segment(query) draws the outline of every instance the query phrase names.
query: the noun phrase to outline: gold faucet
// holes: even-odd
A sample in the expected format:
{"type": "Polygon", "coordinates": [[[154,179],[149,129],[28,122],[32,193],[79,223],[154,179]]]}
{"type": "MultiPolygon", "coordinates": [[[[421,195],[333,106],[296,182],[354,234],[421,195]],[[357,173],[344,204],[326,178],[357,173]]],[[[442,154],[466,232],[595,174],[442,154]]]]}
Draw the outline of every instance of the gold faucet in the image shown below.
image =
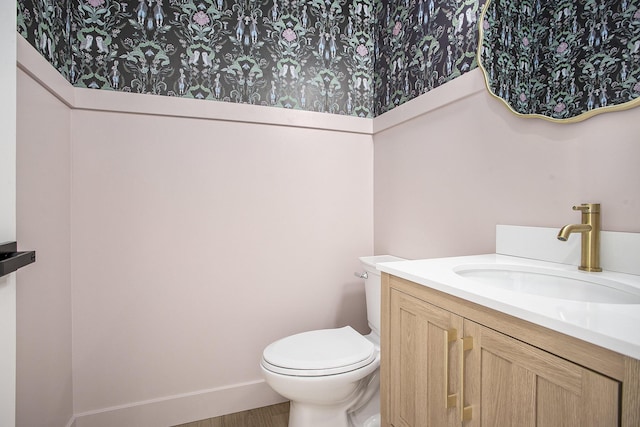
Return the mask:
{"type": "Polygon", "coordinates": [[[602,271],[600,264],[600,204],[582,204],[579,206],[573,206],[572,210],[580,210],[582,213],[581,224],[572,224],[566,225],[560,229],[557,238],[562,241],[566,241],[571,233],[580,232],[582,237],[581,244],[581,264],[578,269],[591,272],[598,272],[602,271]]]}

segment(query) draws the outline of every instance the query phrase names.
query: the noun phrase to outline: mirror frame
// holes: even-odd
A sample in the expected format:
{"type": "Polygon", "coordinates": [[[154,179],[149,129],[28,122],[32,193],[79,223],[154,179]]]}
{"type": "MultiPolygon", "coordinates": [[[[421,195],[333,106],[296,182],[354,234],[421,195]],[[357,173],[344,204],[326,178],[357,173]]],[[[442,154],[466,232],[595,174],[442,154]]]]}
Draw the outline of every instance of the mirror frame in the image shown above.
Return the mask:
{"type": "Polygon", "coordinates": [[[490,94],[501,101],[516,115],[527,118],[540,118],[554,122],[567,123],[579,122],[600,113],[628,109],[640,105],[640,0],[593,0],[580,3],[595,6],[596,11],[590,16],[587,11],[581,15],[585,18],[584,26],[578,28],[578,10],[571,14],[571,7],[577,8],[572,0],[560,0],[551,7],[558,12],[554,27],[544,26],[551,15],[543,15],[542,24],[528,28],[521,25],[523,18],[533,23],[532,13],[547,12],[540,5],[541,0],[529,0],[515,3],[519,11],[517,17],[509,16],[505,10],[502,16],[496,16],[491,7],[497,8],[502,0],[487,0],[480,15],[477,60],[484,77],[486,86],[490,94]],[[523,111],[512,104],[514,99],[527,106],[531,99],[539,105],[547,106],[546,110],[538,109],[523,111]],[[521,91],[517,99],[515,93],[509,94],[510,86],[522,88],[524,83],[518,79],[521,70],[525,70],[528,81],[525,85],[529,90],[521,91]],[[487,44],[496,39],[488,30],[493,27],[502,29],[500,37],[505,41],[494,46],[487,44]],[[555,82],[552,86],[542,81],[530,79],[536,75],[528,71],[534,66],[542,77],[555,82]],[[606,103],[612,98],[619,97],[622,92],[628,92],[631,99],[614,104],[606,103]],[[536,35],[545,35],[545,44],[541,49],[534,47],[536,35]],[[565,24],[571,32],[559,32],[556,39],[552,29],[565,24]],[[542,60],[548,60],[551,52],[560,59],[559,63],[547,64],[542,60]],[[508,18],[514,29],[513,34],[510,25],[495,26],[508,18]],[[587,36],[589,49],[585,49],[581,36],[587,36]],[[571,112],[567,95],[573,95],[571,112]],[[621,28],[626,18],[631,27],[621,28]],[[615,75],[624,77],[621,82],[611,77],[615,75]],[[622,11],[612,11],[612,5],[618,6],[622,11]],[[515,74],[515,85],[510,76],[510,72],[515,74]],[[608,49],[603,55],[602,50],[592,53],[596,49],[608,49]],[[546,49],[546,56],[538,54],[546,49]],[[520,36],[521,43],[513,42],[520,36]],[[625,31],[631,33],[631,37],[625,36],[625,31]],[[593,64],[601,65],[598,71],[593,64]],[[596,16],[601,19],[599,23],[595,21],[596,16]],[[586,22],[590,22],[590,28],[586,28],[586,22]],[[572,54],[572,50],[579,53],[584,55],[572,54]],[[533,39],[530,43],[527,34],[533,39]],[[495,62],[487,67],[489,61],[495,62]],[[515,64],[521,64],[520,70],[515,64]],[[555,118],[550,112],[556,113],[555,118]]]}

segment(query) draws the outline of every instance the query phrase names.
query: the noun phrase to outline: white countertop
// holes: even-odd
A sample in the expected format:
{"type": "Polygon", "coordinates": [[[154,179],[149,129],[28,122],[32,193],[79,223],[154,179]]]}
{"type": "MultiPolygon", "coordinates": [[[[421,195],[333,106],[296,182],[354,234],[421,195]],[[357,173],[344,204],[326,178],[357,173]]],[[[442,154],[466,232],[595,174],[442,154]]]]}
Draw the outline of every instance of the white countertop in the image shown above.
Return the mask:
{"type": "Polygon", "coordinates": [[[640,294],[640,276],[607,271],[596,273],[578,271],[577,266],[496,254],[381,263],[376,266],[382,271],[524,320],[583,340],[588,342],[640,360],[640,304],[615,304],[578,301],[541,296],[503,289],[455,274],[454,269],[475,264],[484,266],[491,265],[508,265],[555,270],[560,274],[570,274],[575,277],[615,280],[640,294]]]}

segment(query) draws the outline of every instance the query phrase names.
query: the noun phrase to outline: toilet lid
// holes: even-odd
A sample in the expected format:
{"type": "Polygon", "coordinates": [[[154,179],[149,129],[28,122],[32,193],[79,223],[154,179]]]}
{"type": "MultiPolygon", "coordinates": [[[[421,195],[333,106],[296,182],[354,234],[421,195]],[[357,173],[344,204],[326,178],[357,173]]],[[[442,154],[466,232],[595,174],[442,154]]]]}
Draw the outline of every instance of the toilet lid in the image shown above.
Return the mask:
{"type": "Polygon", "coordinates": [[[348,326],[341,328],[310,331],[290,336],[277,341],[266,347],[263,353],[263,366],[269,370],[287,375],[308,376],[333,375],[350,371],[367,365],[375,360],[377,352],[373,343],[348,326]]]}

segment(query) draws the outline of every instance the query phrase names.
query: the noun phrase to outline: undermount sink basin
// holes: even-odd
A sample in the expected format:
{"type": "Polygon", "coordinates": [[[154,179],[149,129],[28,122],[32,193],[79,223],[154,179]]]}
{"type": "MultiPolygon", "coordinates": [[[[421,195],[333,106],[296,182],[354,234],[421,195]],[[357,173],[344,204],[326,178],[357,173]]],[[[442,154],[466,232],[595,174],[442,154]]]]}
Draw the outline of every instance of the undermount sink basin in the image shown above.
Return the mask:
{"type": "Polygon", "coordinates": [[[601,273],[583,273],[524,266],[502,264],[484,265],[475,265],[471,264],[454,267],[455,273],[464,278],[509,291],[560,299],[597,303],[618,304],[640,304],[640,289],[617,281],[596,276],[601,273]]]}

